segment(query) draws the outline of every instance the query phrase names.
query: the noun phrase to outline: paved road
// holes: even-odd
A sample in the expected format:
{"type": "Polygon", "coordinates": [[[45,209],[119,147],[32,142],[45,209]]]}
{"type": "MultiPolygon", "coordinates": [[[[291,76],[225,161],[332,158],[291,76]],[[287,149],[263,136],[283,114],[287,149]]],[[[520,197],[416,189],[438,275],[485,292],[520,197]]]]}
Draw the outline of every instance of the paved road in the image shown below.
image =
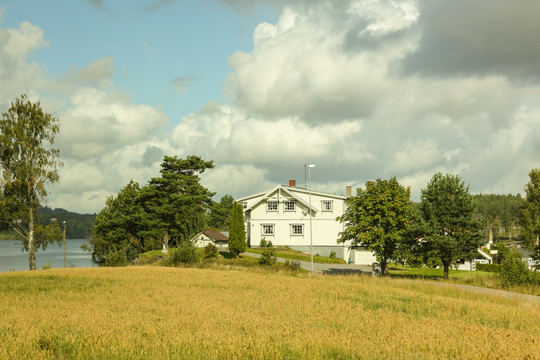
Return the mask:
{"type": "MultiPolygon", "coordinates": [[[[457,288],[467,291],[477,293],[495,295],[507,298],[513,298],[527,301],[531,301],[540,303],[540,296],[523,294],[501,290],[474,286],[426,280],[429,284],[433,284],[436,286],[443,286],[457,288]]],[[[314,273],[331,275],[354,274],[371,274],[371,266],[365,265],[341,264],[325,264],[313,263],[314,273]]],[[[301,267],[311,272],[311,262],[300,261],[301,267]]],[[[241,255],[259,258],[259,254],[246,252],[241,255]]],[[[411,282],[417,282],[418,280],[401,279],[398,281],[411,282]]],[[[277,262],[285,263],[285,258],[277,258],[277,262]]]]}

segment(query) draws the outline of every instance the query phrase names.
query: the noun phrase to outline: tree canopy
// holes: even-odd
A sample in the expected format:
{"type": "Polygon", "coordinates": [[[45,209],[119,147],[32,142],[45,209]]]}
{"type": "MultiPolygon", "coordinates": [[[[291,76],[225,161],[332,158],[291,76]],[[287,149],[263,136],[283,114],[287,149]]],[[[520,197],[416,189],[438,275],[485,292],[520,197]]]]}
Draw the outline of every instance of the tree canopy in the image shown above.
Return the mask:
{"type": "Polygon", "coordinates": [[[341,233],[338,242],[344,242],[350,240],[355,244],[365,246],[376,254],[380,260],[382,273],[385,275],[388,261],[396,256],[405,233],[406,227],[411,218],[410,209],[410,189],[399,184],[395,177],[388,180],[367,181],[365,190],[358,188],[356,196],[350,198],[344,215],[338,219],[346,225],[345,230],[341,233]]]}
{"type": "Polygon", "coordinates": [[[530,179],[525,188],[525,195],[526,193],[525,201],[520,210],[521,211],[520,222],[522,227],[521,236],[523,241],[527,248],[532,249],[540,244],[537,243],[540,236],[540,169],[532,169],[529,174],[530,179]]]}
{"type": "Polygon", "coordinates": [[[86,250],[92,252],[93,261],[100,265],[124,265],[134,260],[139,253],[169,245],[177,247],[190,239],[205,228],[207,212],[212,202],[211,198],[214,194],[200,184],[199,174],[215,166],[212,161],[205,161],[197,156],[189,156],[184,159],[166,156],[161,166],[160,177],[152,178],[147,185],[140,187],[138,183],[132,181],[115,197],[111,197],[107,200],[105,208],[98,214],[94,226],[94,236],[86,250]]]}
{"type": "Polygon", "coordinates": [[[246,237],[244,225],[244,221],[243,208],[241,203],[234,202],[232,208],[231,218],[231,222],[228,246],[229,246],[229,251],[236,257],[247,249],[246,237]]]}
{"type": "Polygon", "coordinates": [[[45,248],[50,242],[62,240],[61,232],[57,222],[49,224],[45,229],[39,223],[38,208],[47,196],[46,186],[59,181],[58,168],[63,165],[59,160],[59,150],[53,147],[55,137],[59,130],[59,121],[51,115],[43,111],[39,102],[34,103],[30,101],[26,95],[21,95],[11,105],[7,113],[3,113],[0,123],[0,164],[2,171],[2,179],[0,199],[0,217],[4,226],[12,228],[22,240],[23,248],[29,252],[29,270],[36,270],[36,249],[40,247],[45,248]]]}
{"type": "Polygon", "coordinates": [[[481,232],[483,228],[483,220],[474,217],[476,208],[472,197],[469,193],[469,187],[456,175],[436,173],[428,183],[426,188],[421,190],[421,197],[420,210],[425,224],[423,238],[424,250],[432,256],[440,259],[444,268],[444,277],[448,278],[449,266],[460,258],[474,257],[478,248],[481,244],[484,236],[481,232]]]}

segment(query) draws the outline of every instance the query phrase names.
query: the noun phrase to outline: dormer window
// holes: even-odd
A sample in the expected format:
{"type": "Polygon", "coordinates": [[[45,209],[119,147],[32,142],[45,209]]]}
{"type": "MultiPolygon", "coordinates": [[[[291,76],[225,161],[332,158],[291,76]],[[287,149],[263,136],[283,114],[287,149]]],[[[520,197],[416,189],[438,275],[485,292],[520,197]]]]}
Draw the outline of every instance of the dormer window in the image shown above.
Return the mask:
{"type": "Polygon", "coordinates": [[[291,211],[289,212],[295,211],[295,202],[293,201],[285,201],[284,204],[284,211],[291,211]]]}
{"type": "Polygon", "coordinates": [[[267,204],[267,211],[278,211],[278,202],[276,201],[268,201],[267,204]]]}

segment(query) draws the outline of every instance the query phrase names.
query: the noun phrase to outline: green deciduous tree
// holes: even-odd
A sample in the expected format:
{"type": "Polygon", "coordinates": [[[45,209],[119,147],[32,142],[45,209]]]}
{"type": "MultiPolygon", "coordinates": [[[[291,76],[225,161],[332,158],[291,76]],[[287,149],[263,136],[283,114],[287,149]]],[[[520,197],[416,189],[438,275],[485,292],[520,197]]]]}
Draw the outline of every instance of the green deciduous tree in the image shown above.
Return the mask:
{"type": "Polygon", "coordinates": [[[444,278],[448,278],[450,265],[461,258],[474,257],[478,248],[482,243],[484,234],[480,233],[484,224],[482,220],[473,218],[475,211],[475,204],[472,197],[469,193],[469,189],[459,177],[455,175],[436,173],[428,183],[426,189],[421,190],[421,198],[420,209],[425,223],[423,240],[424,250],[432,256],[440,259],[444,268],[444,278]]]}
{"type": "Polygon", "coordinates": [[[538,242],[540,235],[540,169],[532,169],[529,174],[530,179],[525,188],[525,192],[526,196],[525,201],[520,210],[521,210],[520,223],[522,227],[521,236],[524,243],[528,249],[532,249],[536,246],[540,245],[538,242]]]}
{"type": "Polygon", "coordinates": [[[245,230],[244,223],[243,208],[241,204],[234,202],[232,207],[231,220],[230,230],[228,246],[229,246],[229,250],[234,256],[238,256],[242,252],[246,251],[247,247],[245,230]]]}
{"type": "Polygon", "coordinates": [[[116,196],[112,196],[107,199],[105,208],[97,215],[93,230],[94,236],[89,242],[90,246],[84,249],[92,253],[92,261],[96,264],[102,266],[122,266],[130,263],[137,258],[139,253],[160,247],[161,241],[159,235],[148,230],[153,228],[155,221],[151,214],[144,211],[139,202],[141,190],[138,184],[132,180],[116,196]]]}
{"type": "Polygon", "coordinates": [[[395,177],[388,180],[367,181],[365,190],[357,188],[357,195],[350,199],[345,214],[338,219],[346,225],[345,229],[340,235],[338,242],[352,240],[354,244],[360,244],[373,251],[380,260],[382,274],[386,273],[388,261],[397,255],[407,226],[411,219],[410,208],[410,189],[399,184],[395,177]]]}
{"type": "Polygon", "coordinates": [[[11,104],[7,113],[3,113],[0,123],[0,165],[2,169],[2,191],[0,201],[0,216],[5,226],[14,229],[22,240],[24,249],[28,251],[30,270],[36,270],[36,249],[40,247],[45,248],[50,242],[62,240],[62,236],[58,237],[58,223],[52,223],[47,229],[40,227],[38,215],[38,206],[46,199],[47,193],[46,186],[59,181],[58,169],[63,164],[58,160],[59,150],[52,147],[54,143],[55,137],[59,130],[59,121],[51,115],[44,112],[39,103],[32,103],[26,95],[22,95],[11,104]]]}
{"type": "Polygon", "coordinates": [[[221,198],[220,202],[213,202],[210,208],[210,212],[208,216],[208,225],[212,228],[217,230],[228,231],[230,228],[230,217],[234,201],[233,197],[229,195],[226,195],[221,198]]]}

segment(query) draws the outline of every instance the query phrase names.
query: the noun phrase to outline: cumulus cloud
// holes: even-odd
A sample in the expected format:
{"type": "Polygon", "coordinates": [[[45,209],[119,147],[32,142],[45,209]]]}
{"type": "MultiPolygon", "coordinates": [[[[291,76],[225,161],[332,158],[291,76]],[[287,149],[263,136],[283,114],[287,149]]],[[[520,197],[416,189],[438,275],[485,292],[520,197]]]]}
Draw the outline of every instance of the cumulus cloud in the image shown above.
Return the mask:
{"type": "MultiPolygon", "coordinates": [[[[538,66],[535,57],[522,56],[520,61],[491,59],[492,69],[501,68],[504,62],[517,65],[515,71],[490,71],[458,63],[459,75],[453,77],[451,72],[437,78],[410,66],[417,59],[425,58],[437,63],[440,54],[432,46],[450,29],[456,34],[478,36],[474,23],[460,28],[438,23],[449,7],[465,14],[464,2],[436,2],[394,1],[345,1],[331,6],[322,2],[291,4],[285,7],[277,24],[262,23],[253,31],[253,51],[233,53],[229,61],[234,71],[228,78],[226,88],[235,98],[234,106],[186,117],[173,134],[174,141],[188,149],[203,142],[205,151],[221,161],[237,164],[253,163],[267,170],[266,178],[282,183],[309,158],[317,164],[318,186],[329,189],[341,189],[347,184],[359,186],[371,178],[396,176],[412,188],[413,198],[418,199],[420,190],[434,173],[440,171],[460,174],[475,192],[520,192],[529,168],[538,167],[538,132],[540,121],[537,97],[540,88],[531,83],[519,82],[520,72],[538,66]]],[[[497,37],[501,30],[490,25],[495,22],[519,23],[514,14],[505,19],[502,2],[492,11],[486,1],[473,4],[470,17],[485,11],[489,19],[477,23],[478,31],[490,32],[490,37],[497,37]]],[[[459,56],[466,56],[468,50],[456,45],[459,56]]],[[[484,56],[496,48],[485,43],[484,56]]],[[[447,43],[446,55],[453,50],[452,44],[447,43]]],[[[523,49],[528,46],[526,41],[516,46],[523,49]]],[[[534,15],[535,5],[527,10],[534,15]]],[[[513,36],[524,32],[516,29],[513,36]]]]}
{"type": "MultiPolygon", "coordinates": [[[[137,103],[113,83],[114,58],[101,58],[82,68],[74,68],[59,79],[48,79],[39,65],[28,61],[28,54],[48,44],[41,29],[30,24],[0,32],[0,103],[4,105],[23,89],[39,95],[46,89],[56,94],[39,98],[55,109],[62,122],[58,142],[66,165],[62,171],[62,181],[55,189],[50,202],[79,212],[85,209],[100,210],[106,196],[117,191],[132,178],[142,183],[156,175],[163,155],[199,155],[216,162],[216,169],[204,173],[203,183],[220,196],[228,194],[238,197],[266,190],[289,179],[302,183],[305,163],[315,163],[312,179],[314,189],[342,194],[347,184],[359,188],[368,180],[395,176],[412,190],[413,199],[418,200],[420,191],[436,171],[459,174],[475,192],[514,193],[521,191],[531,168],[540,166],[540,87],[537,83],[537,43],[533,38],[538,26],[533,17],[538,11],[536,2],[525,0],[511,6],[501,0],[476,2],[431,0],[399,1],[346,0],[337,2],[305,1],[287,2],[276,24],[261,23],[253,31],[253,50],[232,52],[229,61],[232,71],[224,85],[232,100],[230,105],[210,101],[197,113],[188,114],[169,131],[168,117],[159,108],[137,103]],[[21,39],[21,44],[9,42],[13,37],[21,39]]],[[[192,82],[192,77],[174,79],[171,85],[181,92],[192,82]]],[[[251,1],[222,0],[231,4],[248,5],[251,1]]],[[[153,1],[150,6],[165,5],[167,1],[153,1]]]]}
{"type": "Polygon", "coordinates": [[[472,2],[465,0],[442,1],[438,0],[420,0],[419,5],[420,15],[418,26],[421,33],[421,40],[415,52],[410,55],[403,64],[404,72],[433,76],[450,76],[509,75],[521,81],[539,81],[540,65],[537,60],[540,55],[540,45],[536,39],[540,29],[537,15],[540,11],[540,3],[533,0],[521,0],[510,2],[503,0],[481,0],[472,2]]]}

